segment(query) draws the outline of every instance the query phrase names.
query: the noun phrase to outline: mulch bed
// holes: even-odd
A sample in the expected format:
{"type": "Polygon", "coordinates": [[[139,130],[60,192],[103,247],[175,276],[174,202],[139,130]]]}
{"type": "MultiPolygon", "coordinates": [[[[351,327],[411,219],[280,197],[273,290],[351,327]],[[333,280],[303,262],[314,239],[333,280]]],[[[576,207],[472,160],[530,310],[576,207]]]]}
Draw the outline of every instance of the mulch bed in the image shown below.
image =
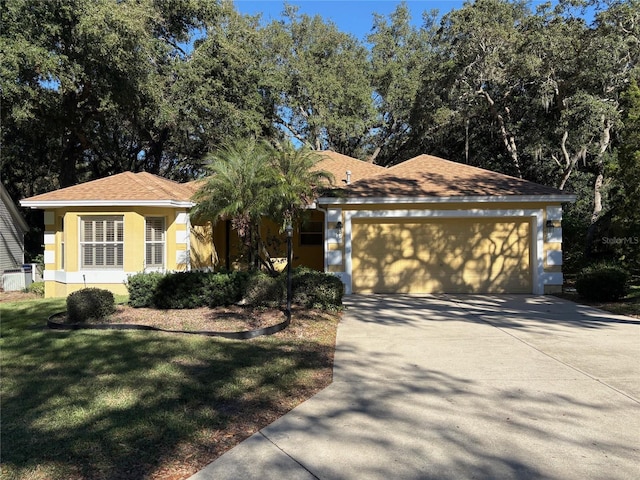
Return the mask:
{"type": "Polygon", "coordinates": [[[30,300],[41,298],[37,294],[33,293],[28,293],[20,291],[12,291],[10,292],[0,291],[0,302],[14,302],[30,300]]]}
{"type": "MultiPolygon", "coordinates": [[[[143,325],[170,330],[230,332],[259,329],[277,324],[285,320],[285,316],[282,310],[274,308],[257,308],[238,306],[231,306],[212,308],[207,307],[191,309],[162,310],[147,308],[135,308],[124,305],[117,305],[115,313],[107,318],[99,320],[91,320],[86,323],[99,324],[130,324],[143,325]]],[[[57,323],[65,323],[67,317],[61,316],[56,318],[57,323]]]]}

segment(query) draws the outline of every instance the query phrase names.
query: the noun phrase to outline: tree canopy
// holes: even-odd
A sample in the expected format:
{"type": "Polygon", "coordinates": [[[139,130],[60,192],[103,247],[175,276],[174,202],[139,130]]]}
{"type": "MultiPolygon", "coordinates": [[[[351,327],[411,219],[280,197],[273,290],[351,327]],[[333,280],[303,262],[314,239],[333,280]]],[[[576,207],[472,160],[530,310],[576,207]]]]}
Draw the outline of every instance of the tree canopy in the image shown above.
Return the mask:
{"type": "MultiPolygon", "coordinates": [[[[281,18],[270,22],[238,13],[231,2],[202,0],[120,2],[115,0],[5,0],[0,35],[1,141],[0,176],[15,199],[127,170],[147,171],[180,180],[199,178],[208,172],[207,156],[240,139],[259,138],[276,145],[288,142],[314,150],[330,149],[385,166],[396,164],[423,152],[521,177],[576,193],[579,201],[566,209],[568,246],[587,255],[597,254],[598,229],[613,218],[621,226],[625,215],[635,219],[627,202],[636,176],[634,101],[640,51],[640,0],[560,0],[536,6],[525,0],[474,0],[444,15],[425,11],[420,28],[412,20],[407,5],[401,2],[389,16],[373,15],[371,35],[360,41],[323,18],[300,14],[296,8],[285,4],[281,18]]],[[[289,184],[301,175],[289,173],[289,184]]]]}

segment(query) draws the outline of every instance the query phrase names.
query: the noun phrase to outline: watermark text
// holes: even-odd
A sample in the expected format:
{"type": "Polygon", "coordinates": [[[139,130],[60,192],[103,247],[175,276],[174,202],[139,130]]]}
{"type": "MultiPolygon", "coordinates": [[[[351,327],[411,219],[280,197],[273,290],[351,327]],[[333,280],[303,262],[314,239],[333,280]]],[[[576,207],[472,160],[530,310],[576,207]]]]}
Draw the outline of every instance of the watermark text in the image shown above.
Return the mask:
{"type": "Polygon", "coordinates": [[[602,243],[606,245],[638,245],[640,242],[640,237],[602,237],[602,243]]]}

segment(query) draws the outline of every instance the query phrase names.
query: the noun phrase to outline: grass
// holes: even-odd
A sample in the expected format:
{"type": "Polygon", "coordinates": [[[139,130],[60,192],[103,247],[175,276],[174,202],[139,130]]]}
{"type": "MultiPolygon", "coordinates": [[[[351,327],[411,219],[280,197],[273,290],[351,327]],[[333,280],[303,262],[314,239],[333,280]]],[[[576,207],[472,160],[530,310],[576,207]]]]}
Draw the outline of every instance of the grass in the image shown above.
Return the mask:
{"type": "Polygon", "coordinates": [[[207,337],[144,332],[102,331],[51,332],[44,327],[48,315],[65,309],[64,299],[36,299],[24,301],[0,303],[1,336],[2,398],[2,479],[175,479],[186,478],[231,447],[277,418],[330,383],[338,315],[309,312],[296,315],[290,329],[275,335],[246,341],[233,341],[207,337]]]}
{"type": "Polygon", "coordinates": [[[621,315],[634,316],[632,317],[640,318],[640,285],[634,285],[629,288],[629,293],[621,300],[614,302],[605,302],[589,301],[582,298],[575,292],[566,292],[557,295],[563,298],[576,302],[596,307],[606,311],[621,315]]]}

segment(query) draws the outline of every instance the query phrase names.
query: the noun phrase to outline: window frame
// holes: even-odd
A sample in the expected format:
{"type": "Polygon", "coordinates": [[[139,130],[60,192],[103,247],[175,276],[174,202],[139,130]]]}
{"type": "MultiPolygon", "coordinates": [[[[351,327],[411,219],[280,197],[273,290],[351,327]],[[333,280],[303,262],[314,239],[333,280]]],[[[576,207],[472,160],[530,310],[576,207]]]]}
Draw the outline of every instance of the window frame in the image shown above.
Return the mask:
{"type": "Polygon", "coordinates": [[[313,247],[322,246],[324,241],[324,221],[304,221],[299,229],[299,246],[306,247],[313,247]],[[318,231],[311,229],[311,226],[319,228],[318,231]],[[315,240],[308,241],[313,238],[315,240]]]}
{"type": "MultiPolygon", "coordinates": [[[[163,270],[166,268],[167,258],[167,241],[166,218],[163,216],[146,216],[145,219],[144,244],[144,266],[145,270],[163,270]],[[148,238],[150,220],[159,221],[161,222],[161,241],[155,238],[151,239],[148,238]],[[150,246],[152,248],[151,255],[153,256],[158,254],[158,246],[163,261],[160,264],[155,262],[151,263],[148,262],[150,250],[149,251],[150,246]]],[[[158,230],[153,230],[154,234],[158,230]]]]}
{"type": "Polygon", "coordinates": [[[124,215],[84,215],[79,217],[78,247],[79,263],[81,270],[107,270],[124,271],[124,215]],[[86,240],[86,224],[89,221],[92,225],[91,240],[86,240]],[[86,247],[91,247],[93,251],[92,258],[92,262],[88,264],[86,261],[87,255],[86,247]],[[103,222],[102,233],[102,239],[97,239],[97,222],[103,222]],[[102,254],[104,261],[100,264],[96,263],[99,252],[99,246],[102,246],[102,254]],[[108,222],[113,222],[113,240],[109,239],[109,229],[108,222]],[[110,246],[113,250],[113,264],[108,263],[110,246]]]}

